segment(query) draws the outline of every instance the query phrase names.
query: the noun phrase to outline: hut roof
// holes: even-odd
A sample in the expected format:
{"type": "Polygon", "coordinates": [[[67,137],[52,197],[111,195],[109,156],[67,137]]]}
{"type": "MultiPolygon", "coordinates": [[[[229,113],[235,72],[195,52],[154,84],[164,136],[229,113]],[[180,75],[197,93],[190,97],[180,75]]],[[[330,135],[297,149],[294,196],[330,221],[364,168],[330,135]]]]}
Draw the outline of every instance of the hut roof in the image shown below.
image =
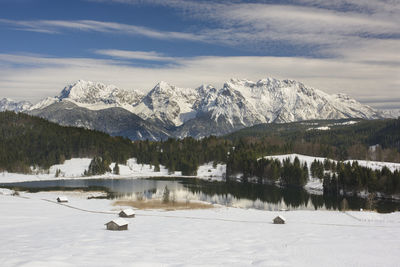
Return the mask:
{"type": "Polygon", "coordinates": [[[65,196],[59,196],[57,199],[57,200],[62,201],[68,201],[68,198],[65,196]]]}
{"type": "Polygon", "coordinates": [[[273,219],[275,220],[276,219],[280,219],[284,221],[286,221],[286,220],[283,216],[279,215],[273,219]]]}
{"type": "Polygon", "coordinates": [[[106,225],[113,222],[114,223],[119,226],[123,226],[128,224],[129,223],[125,220],[121,218],[116,218],[118,219],[115,219],[107,223],[106,224],[106,225]]]}
{"type": "Polygon", "coordinates": [[[121,211],[127,215],[127,216],[131,216],[135,214],[135,211],[133,209],[127,208],[129,209],[125,209],[121,211]]]}

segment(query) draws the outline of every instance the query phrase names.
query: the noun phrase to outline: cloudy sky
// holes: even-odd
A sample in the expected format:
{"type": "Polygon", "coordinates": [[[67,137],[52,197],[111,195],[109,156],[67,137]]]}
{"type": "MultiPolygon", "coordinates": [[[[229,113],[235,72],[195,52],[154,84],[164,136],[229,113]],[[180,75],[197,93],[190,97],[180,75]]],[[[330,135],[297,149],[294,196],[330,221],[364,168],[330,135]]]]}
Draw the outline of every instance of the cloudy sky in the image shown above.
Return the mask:
{"type": "Polygon", "coordinates": [[[255,1],[223,0],[217,1],[151,0],[0,0],[0,98],[7,97],[19,100],[25,99],[35,102],[44,97],[57,95],[65,85],[80,79],[111,83],[125,89],[149,90],[158,82],[162,80],[181,87],[196,87],[205,83],[219,87],[231,77],[257,80],[268,77],[299,80],[308,85],[330,93],[346,93],[360,101],[377,108],[400,108],[400,0],[311,0],[255,1]]]}

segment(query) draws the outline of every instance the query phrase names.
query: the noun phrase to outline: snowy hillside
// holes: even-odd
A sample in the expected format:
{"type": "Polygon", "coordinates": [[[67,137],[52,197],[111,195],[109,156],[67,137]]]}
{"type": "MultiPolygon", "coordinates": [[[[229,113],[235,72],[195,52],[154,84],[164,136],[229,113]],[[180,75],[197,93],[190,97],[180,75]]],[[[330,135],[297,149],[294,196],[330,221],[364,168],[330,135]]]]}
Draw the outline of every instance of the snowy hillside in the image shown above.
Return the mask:
{"type": "MultiPolygon", "coordinates": [[[[72,178],[76,179],[121,178],[126,178],[130,179],[134,178],[153,177],[183,177],[180,171],[176,171],[173,173],[169,173],[167,168],[161,165],[160,166],[160,171],[156,172],[154,170],[154,166],[147,164],[138,164],[135,158],[128,159],[126,165],[119,163],[120,174],[118,175],[110,173],[89,177],[83,175],[85,170],[87,170],[91,161],[91,158],[72,158],[74,159],[67,160],[62,164],[57,164],[50,167],[49,170],[33,170],[33,174],[25,174],[4,172],[0,172],[0,183],[21,182],[30,181],[51,180],[68,179],[72,178]],[[57,170],[60,171],[58,178],[56,175],[57,170]]],[[[212,162],[199,166],[196,176],[190,176],[191,178],[206,179],[210,179],[219,181],[223,180],[226,170],[226,164],[219,164],[214,167],[212,162]]],[[[114,169],[115,163],[111,163],[110,169],[114,169]]]]}
{"type": "MultiPolygon", "coordinates": [[[[348,163],[348,162],[352,163],[353,161],[357,161],[360,166],[366,167],[370,168],[374,170],[379,170],[383,168],[383,167],[387,167],[392,172],[396,170],[400,171],[400,163],[386,162],[375,161],[361,160],[346,160],[342,162],[344,163],[348,163]]],[[[287,154],[283,155],[279,155],[269,156],[265,157],[268,158],[278,159],[281,161],[285,160],[285,159],[289,158],[291,162],[293,162],[296,156],[297,157],[301,163],[307,163],[308,167],[310,167],[313,161],[316,160],[322,162],[328,158],[308,156],[297,154],[287,154]]],[[[329,159],[330,161],[337,162],[336,160],[329,159]]]]}

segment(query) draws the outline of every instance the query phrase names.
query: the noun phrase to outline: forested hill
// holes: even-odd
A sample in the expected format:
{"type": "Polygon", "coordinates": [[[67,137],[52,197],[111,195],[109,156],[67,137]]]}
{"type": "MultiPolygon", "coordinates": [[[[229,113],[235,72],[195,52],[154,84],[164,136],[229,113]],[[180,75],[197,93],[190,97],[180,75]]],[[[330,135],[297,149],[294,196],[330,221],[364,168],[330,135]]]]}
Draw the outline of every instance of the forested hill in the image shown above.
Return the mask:
{"type": "Polygon", "coordinates": [[[101,132],[72,127],[64,127],[39,118],[20,113],[16,114],[12,112],[0,112],[0,170],[6,170],[10,172],[28,172],[31,166],[38,166],[45,169],[52,165],[61,163],[66,159],[77,157],[89,157],[100,156],[108,162],[115,162],[122,163],[130,157],[135,157],[139,163],[151,164],[155,166],[164,165],[171,171],[181,171],[186,175],[195,175],[199,165],[209,162],[228,164],[227,171],[239,171],[243,173],[252,173],[252,162],[263,156],[277,154],[297,153],[312,156],[320,156],[338,160],[357,159],[364,159],[394,162],[400,162],[400,119],[367,121],[344,120],[336,121],[312,121],[284,124],[264,124],[245,129],[224,137],[216,137],[212,136],[198,140],[189,137],[182,139],[169,139],[161,142],[143,141],[132,142],[121,137],[113,137],[101,132]]]}
{"type": "Polygon", "coordinates": [[[328,157],[340,160],[353,159],[366,159],[382,161],[400,162],[400,118],[398,119],[374,120],[341,120],[307,121],[291,123],[275,124],[261,124],[240,130],[223,137],[234,142],[241,140],[247,140],[247,142],[267,144],[271,147],[276,147],[276,152],[293,152],[307,155],[328,157]]]}
{"type": "Polygon", "coordinates": [[[37,166],[43,168],[47,168],[54,164],[62,163],[65,159],[69,159],[75,157],[88,157],[101,156],[115,162],[123,162],[132,155],[132,144],[130,140],[119,137],[112,137],[102,132],[72,127],[64,127],[37,117],[30,116],[22,113],[6,112],[0,112],[0,170],[6,170],[10,172],[29,172],[31,166],[37,166]]]}

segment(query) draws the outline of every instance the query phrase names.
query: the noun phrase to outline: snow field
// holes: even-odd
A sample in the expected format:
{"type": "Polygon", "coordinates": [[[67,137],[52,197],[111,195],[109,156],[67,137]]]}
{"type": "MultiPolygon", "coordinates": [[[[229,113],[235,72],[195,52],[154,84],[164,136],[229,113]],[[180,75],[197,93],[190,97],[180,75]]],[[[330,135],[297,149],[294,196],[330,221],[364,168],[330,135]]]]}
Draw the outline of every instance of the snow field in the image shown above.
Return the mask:
{"type": "MultiPolygon", "coordinates": [[[[154,172],[154,166],[150,166],[149,164],[138,164],[135,158],[128,159],[126,165],[119,164],[120,174],[116,175],[111,173],[107,173],[103,175],[92,176],[88,177],[83,175],[84,171],[88,169],[91,159],[89,158],[72,158],[74,159],[64,161],[64,164],[60,164],[51,166],[48,172],[44,171],[37,171],[37,174],[23,174],[3,172],[0,173],[0,183],[34,181],[45,180],[68,179],[68,178],[85,179],[114,178],[134,178],[157,177],[186,177],[217,180],[222,180],[226,169],[226,164],[218,164],[216,168],[212,167],[212,162],[199,166],[198,172],[197,176],[182,176],[182,174],[179,170],[169,175],[168,169],[161,165],[160,166],[160,172],[154,172]],[[61,172],[59,177],[54,177],[58,168],[61,172]]],[[[110,165],[111,170],[115,167],[115,162],[110,165]]]]}
{"type": "MultiPolygon", "coordinates": [[[[381,169],[385,166],[389,168],[392,172],[396,170],[400,170],[400,163],[384,162],[375,161],[359,160],[345,160],[344,163],[357,161],[360,166],[368,167],[375,170],[377,169],[381,169]]],[[[267,156],[264,158],[269,158],[278,159],[281,161],[286,160],[284,159],[290,158],[291,162],[293,162],[295,157],[298,157],[301,163],[307,163],[307,164],[309,168],[314,160],[315,160],[319,161],[323,163],[326,158],[309,156],[298,154],[287,154],[285,155],[279,155],[267,156]]],[[[328,159],[331,161],[337,162],[336,160],[328,159]]]]}
{"type": "MultiPolygon", "coordinates": [[[[400,213],[379,214],[380,220],[358,220],[344,213],[333,211],[304,211],[274,212],[220,207],[206,210],[165,211],[136,211],[136,218],[127,219],[129,223],[129,231],[106,231],[103,224],[117,217],[116,213],[123,207],[112,206],[110,200],[96,199],[89,200],[75,192],[64,192],[70,200],[69,205],[83,209],[112,213],[111,214],[85,212],[41,199],[55,200],[59,193],[44,192],[34,194],[22,193],[23,198],[0,194],[0,212],[2,216],[0,223],[0,266],[197,266],[219,266],[224,265],[239,266],[399,266],[400,213]],[[273,218],[281,213],[288,220],[286,225],[275,225],[271,223],[273,218]]],[[[370,212],[351,212],[354,216],[364,214],[371,217],[370,212]]]]}

